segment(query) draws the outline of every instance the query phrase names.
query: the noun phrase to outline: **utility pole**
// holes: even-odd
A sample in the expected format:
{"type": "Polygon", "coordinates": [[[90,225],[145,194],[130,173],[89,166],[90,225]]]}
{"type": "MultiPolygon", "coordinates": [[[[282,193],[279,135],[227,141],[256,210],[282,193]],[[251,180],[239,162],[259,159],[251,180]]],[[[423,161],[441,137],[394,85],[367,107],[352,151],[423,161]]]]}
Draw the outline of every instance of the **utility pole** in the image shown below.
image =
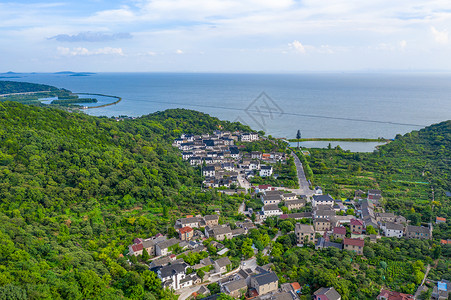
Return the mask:
{"type": "Polygon", "coordinates": [[[296,138],[298,143],[297,147],[299,150],[299,142],[301,141],[299,141],[301,138],[301,132],[302,131],[298,130],[296,136],[296,138]]]}

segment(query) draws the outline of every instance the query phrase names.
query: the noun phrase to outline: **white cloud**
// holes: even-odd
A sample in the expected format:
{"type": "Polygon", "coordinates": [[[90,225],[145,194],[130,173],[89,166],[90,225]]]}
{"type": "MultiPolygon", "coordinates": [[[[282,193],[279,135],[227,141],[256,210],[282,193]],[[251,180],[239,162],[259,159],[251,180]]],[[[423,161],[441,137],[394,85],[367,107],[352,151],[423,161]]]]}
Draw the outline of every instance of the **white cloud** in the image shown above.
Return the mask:
{"type": "Polygon", "coordinates": [[[124,56],[123,49],[119,48],[106,47],[93,50],[88,50],[87,48],[81,47],[70,48],[62,47],[57,47],[57,51],[59,55],[64,56],[80,56],[101,55],[115,55],[124,56]]]}
{"type": "Polygon", "coordinates": [[[305,47],[302,44],[302,43],[297,40],[292,41],[294,42],[288,44],[290,48],[294,49],[295,51],[299,53],[304,54],[306,53],[305,47]]]}
{"type": "Polygon", "coordinates": [[[407,41],[405,40],[401,40],[399,43],[400,48],[403,50],[405,49],[407,45],[407,41]]]}
{"type": "Polygon", "coordinates": [[[181,55],[179,54],[184,54],[183,50],[179,49],[178,48],[175,52],[175,53],[181,55]]]}
{"type": "Polygon", "coordinates": [[[442,31],[437,30],[434,26],[431,26],[430,28],[436,42],[440,44],[447,44],[449,39],[448,38],[448,33],[446,30],[442,31]]]}

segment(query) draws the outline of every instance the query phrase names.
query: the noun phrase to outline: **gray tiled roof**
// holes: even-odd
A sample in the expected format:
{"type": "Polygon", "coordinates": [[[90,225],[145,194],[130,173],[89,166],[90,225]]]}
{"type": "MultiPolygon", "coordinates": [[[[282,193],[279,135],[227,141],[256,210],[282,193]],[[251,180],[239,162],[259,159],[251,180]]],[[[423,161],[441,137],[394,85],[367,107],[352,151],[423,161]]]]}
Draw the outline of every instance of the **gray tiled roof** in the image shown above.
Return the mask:
{"type": "Polygon", "coordinates": [[[401,230],[401,232],[404,228],[404,226],[403,225],[390,222],[386,222],[385,225],[386,228],[392,230],[401,230]]]}
{"type": "Polygon", "coordinates": [[[315,292],[314,291],[314,295],[324,295],[330,300],[336,300],[341,299],[341,297],[339,293],[332,287],[326,288],[323,287],[321,288],[315,292]]]}
{"type": "Polygon", "coordinates": [[[160,249],[165,249],[177,244],[181,241],[175,238],[170,238],[172,239],[162,241],[157,243],[157,244],[160,249]]]}
{"type": "Polygon", "coordinates": [[[314,227],[311,225],[297,223],[295,229],[296,232],[309,233],[315,233],[314,227]]]}
{"type": "Polygon", "coordinates": [[[334,200],[331,195],[327,194],[328,195],[313,195],[313,199],[318,202],[334,201],[334,200]]]}
{"type": "Polygon", "coordinates": [[[236,291],[238,291],[242,289],[247,289],[247,284],[245,279],[238,279],[240,280],[235,280],[227,283],[223,285],[225,286],[230,293],[236,291]]]}
{"type": "Polygon", "coordinates": [[[185,272],[187,265],[184,263],[180,264],[174,264],[167,266],[164,267],[160,269],[161,277],[163,278],[171,276],[175,274],[185,273],[185,272]]]}
{"type": "Polygon", "coordinates": [[[215,262],[219,267],[223,267],[231,264],[231,262],[229,258],[228,257],[225,257],[221,258],[215,261],[215,262]]]}
{"type": "Polygon", "coordinates": [[[273,282],[277,282],[278,280],[278,279],[277,275],[273,272],[266,272],[264,273],[251,276],[255,279],[259,286],[262,286],[273,282]]]}

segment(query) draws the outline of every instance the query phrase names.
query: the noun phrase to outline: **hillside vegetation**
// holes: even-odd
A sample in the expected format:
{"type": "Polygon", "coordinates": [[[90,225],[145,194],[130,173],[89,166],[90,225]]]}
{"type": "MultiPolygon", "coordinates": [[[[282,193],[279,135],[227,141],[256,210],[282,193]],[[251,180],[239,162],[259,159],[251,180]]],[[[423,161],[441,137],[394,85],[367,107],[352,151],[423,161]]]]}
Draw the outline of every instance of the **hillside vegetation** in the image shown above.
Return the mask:
{"type": "MultiPolygon", "coordinates": [[[[446,191],[451,191],[451,121],[446,121],[403,135],[397,135],[395,141],[379,147],[379,150],[372,153],[352,153],[348,151],[344,151],[338,147],[334,149],[309,149],[310,156],[300,157],[309,164],[306,168],[314,184],[320,185],[329,193],[336,197],[353,198],[356,190],[361,189],[365,191],[370,188],[381,189],[386,210],[393,211],[405,216],[415,224],[434,222],[437,215],[451,220],[451,198],[446,196],[446,191]]],[[[435,237],[450,238],[451,231],[447,224],[440,224],[434,231],[435,237]]]]}
{"type": "Polygon", "coordinates": [[[163,291],[153,290],[150,284],[146,284],[147,268],[137,265],[132,268],[121,256],[126,253],[126,247],[136,237],[143,237],[166,231],[170,222],[184,213],[197,212],[205,213],[217,206],[222,207],[225,216],[236,212],[241,199],[200,190],[201,174],[182,160],[179,151],[170,143],[183,132],[199,133],[212,131],[220,126],[226,130],[249,129],[237,123],[224,122],[201,113],[182,109],[160,112],[137,119],[118,122],[112,119],[95,117],[34,106],[27,106],[14,102],[0,103],[0,298],[6,294],[16,294],[18,299],[51,299],[66,298],[75,299],[104,297],[109,298],[128,297],[167,298],[163,291]]]}

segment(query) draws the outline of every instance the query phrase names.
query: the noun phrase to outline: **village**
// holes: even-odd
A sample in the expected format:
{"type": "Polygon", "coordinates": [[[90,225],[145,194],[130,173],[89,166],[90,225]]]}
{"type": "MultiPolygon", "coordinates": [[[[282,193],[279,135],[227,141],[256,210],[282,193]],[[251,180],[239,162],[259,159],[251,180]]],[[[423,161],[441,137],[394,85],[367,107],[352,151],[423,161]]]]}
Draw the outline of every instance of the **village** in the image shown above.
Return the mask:
{"type": "MultiPolygon", "coordinates": [[[[303,189],[301,180],[299,190],[272,186],[268,184],[253,185],[247,180],[257,174],[262,177],[273,177],[272,164],[288,160],[289,153],[265,153],[259,152],[243,153],[235,143],[257,141],[260,137],[255,133],[226,132],[217,131],[212,135],[197,136],[185,134],[173,142],[182,152],[182,157],[194,166],[202,165],[203,188],[218,188],[225,193],[248,193],[258,204],[259,210],[244,206],[239,208],[243,220],[230,223],[221,221],[221,209],[210,215],[189,215],[176,220],[171,235],[158,234],[152,237],[137,237],[129,247],[129,256],[147,257],[149,269],[155,272],[161,280],[163,287],[170,288],[180,295],[181,300],[192,298],[216,299],[221,292],[234,298],[280,300],[297,300],[302,293],[303,286],[296,282],[280,282],[272,264],[259,265],[255,256],[258,251],[253,240],[249,246],[254,252],[247,256],[243,255],[238,262],[227,254],[231,251],[226,246],[226,242],[240,236],[247,236],[264,224],[292,219],[298,247],[310,247],[320,251],[329,248],[353,252],[357,255],[364,256],[365,243],[375,243],[383,237],[398,239],[432,239],[433,223],[413,227],[405,217],[384,211],[382,206],[383,192],[379,190],[355,191],[353,199],[335,199],[317,186],[313,189],[303,189]]],[[[332,287],[326,286],[313,291],[313,299],[339,300],[342,296],[332,287]]],[[[434,288],[431,299],[446,299],[451,291],[451,283],[441,280],[434,288]]],[[[416,299],[415,296],[382,289],[377,299],[416,299]]],[[[271,255],[270,242],[263,252],[267,256],[271,255]]],[[[273,240],[285,233],[276,230],[273,240]]],[[[437,217],[436,224],[447,220],[437,217]]]]}

